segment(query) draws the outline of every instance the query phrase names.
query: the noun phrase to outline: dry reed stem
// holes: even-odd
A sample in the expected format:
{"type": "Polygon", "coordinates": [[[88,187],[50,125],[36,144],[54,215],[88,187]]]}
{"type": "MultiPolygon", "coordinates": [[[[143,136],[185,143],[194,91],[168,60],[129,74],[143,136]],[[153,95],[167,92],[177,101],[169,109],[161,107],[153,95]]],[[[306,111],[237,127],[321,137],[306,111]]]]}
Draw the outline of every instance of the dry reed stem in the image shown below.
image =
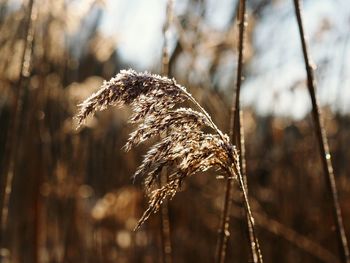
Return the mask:
{"type": "MultiPolygon", "coordinates": [[[[244,128],[242,122],[242,111],[240,105],[240,97],[241,83],[243,79],[243,57],[245,45],[245,30],[247,25],[246,10],[246,0],[240,0],[239,9],[239,27],[238,62],[236,81],[236,85],[235,106],[231,114],[234,115],[233,125],[232,132],[233,130],[232,139],[234,142],[233,135],[235,135],[235,143],[238,147],[240,155],[240,163],[241,171],[245,188],[248,196],[248,191],[245,158],[245,151],[244,128]]],[[[252,259],[254,263],[259,262],[263,262],[262,254],[261,253],[259,243],[254,229],[247,215],[247,221],[248,235],[249,239],[252,259]]]]}
{"type": "MultiPolygon", "coordinates": [[[[168,200],[164,200],[164,204],[161,206],[160,221],[160,231],[162,262],[165,263],[172,263],[172,250],[170,226],[169,213],[169,207],[168,200]]],[[[164,77],[169,75],[170,59],[168,48],[168,39],[170,27],[172,23],[173,11],[173,0],[167,0],[166,5],[166,18],[163,27],[163,38],[162,59],[161,64],[162,66],[161,73],[164,77]]],[[[168,173],[166,168],[164,168],[161,174],[159,181],[159,189],[164,184],[168,183],[168,173]]]]}
{"type": "Polygon", "coordinates": [[[5,166],[2,179],[0,193],[0,221],[1,225],[0,236],[0,245],[2,248],[4,241],[4,235],[7,229],[8,217],[8,211],[9,201],[12,190],[12,184],[15,171],[15,165],[17,153],[17,149],[20,142],[20,139],[18,135],[22,110],[22,101],[24,90],[24,81],[29,75],[33,41],[34,39],[34,28],[33,24],[36,17],[34,13],[34,0],[29,0],[28,5],[28,11],[25,18],[26,20],[24,34],[23,38],[25,43],[21,57],[21,65],[18,78],[16,84],[16,88],[13,105],[13,111],[12,122],[9,130],[5,152],[9,159],[5,161],[5,166]]]}
{"type": "Polygon", "coordinates": [[[322,116],[319,108],[315,90],[316,90],[316,83],[314,75],[313,62],[312,64],[308,52],[308,48],[306,43],[300,4],[300,0],[294,0],[294,5],[299,31],[307,77],[307,84],[312,104],[312,114],[315,126],[316,133],[318,141],[323,168],[326,178],[328,188],[331,195],[333,206],[333,211],[338,237],[339,246],[342,262],[346,263],[350,263],[350,254],[342,217],[334,175],[328,143],[325,129],[324,129],[322,116]]]}
{"type": "Polygon", "coordinates": [[[164,201],[173,198],[181,186],[184,179],[199,172],[214,168],[224,170],[231,179],[236,179],[245,196],[245,206],[250,219],[253,225],[253,219],[243,185],[240,178],[239,157],[236,149],[230,142],[228,136],[222,133],[213,122],[209,115],[187,91],[184,87],[177,84],[174,79],[170,79],[147,73],[137,73],[132,70],[122,70],[116,77],[103,84],[101,89],[86,100],[80,106],[80,110],[77,115],[79,126],[90,115],[111,105],[116,106],[131,105],[134,112],[129,121],[138,124],[136,131],[132,133],[124,149],[128,150],[133,146],[155,136],[164,135],[157,144],[151,147],[145,156],[143,161],[133,177],[144,177],[144,186],[149,199],[149,206],[137,224],[136,229],[142,225],[152,213],[157,212],[164,201]],[[169,173],[168,182],[160,188],[157,183],[163,167],[167,167],[169,173]],[[175,105],[186,100],[192,102],[199,108],[201,112],[196,111],[189,108],[182,108],[174,109],[175,105]],[[209,127],[214,133],[205,133],[200,129],[204,126],[209,127]]]}
{"type": "MultiPolygon", "coordinates": [[[[250,211],[247,193],[248,189],[245,168],[244,149],[245,151],[244,142],[244,132],[241,121],[240,98],[240,91],[242,78],[243,64],[244,41],[246,22],[246,11],[245,0],[241,0],[239,3],[239,33],[238,56],[238,61],[236,81],[236,92],[232,101],[231,119],[230,128],[230,139],[238,146],[238,150],[240,157],[239,170],[237,172],[240,185],[243,195],[246,212],[247,223],[249,240],[253,262],[263,262],[262,256],[260,251],[259,244],[254,227],[254,221],[250,211]]],[[[233,186],[233,182],[227,178],[225,193],[224,206],[222,213],[221,226],[219,231],[219,235],[217,249],[217,254],[216,258],[217,262],[221,263],[225,262],[226,254],[226,250],[229,233],[229,213],[232,204],[231,193],[233,186]]]]}

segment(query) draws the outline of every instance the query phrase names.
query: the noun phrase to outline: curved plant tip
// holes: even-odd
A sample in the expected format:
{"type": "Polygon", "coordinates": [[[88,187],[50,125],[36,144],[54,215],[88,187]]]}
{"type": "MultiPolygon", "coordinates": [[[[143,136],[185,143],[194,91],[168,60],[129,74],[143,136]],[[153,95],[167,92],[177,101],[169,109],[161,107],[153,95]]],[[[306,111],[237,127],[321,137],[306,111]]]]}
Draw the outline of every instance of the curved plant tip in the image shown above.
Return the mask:
{"type": "Polygon", "coordinates": [[[238,155],[236,149],[230,142],[228,136],[222,133],[216,126],[209,115],[187,91],[173,79],[147,73],[138,73],[133,70],[122,70],[112,79],[103,83],[101,89],[92,95],[79,105],[80,109],[76,117],[80,126],[87,117],[110,106],[119,106],[130,105],[133,111],[130,122],[138,125],[135,131],[131,133],[124,147],[127,152],[133,147],[157,135],[160,141],[149,149],[142,163],[134,174],[134,179],[138,176],[144,178],[144,186],[149,199],[149,206],[139,221],[135,229],[141,226],[149,217],[153,213],[158,211],[163,201],[167,198],[172,199],[179,189],[184,179],[196,173],[213,168],[226,172],[228,176],[237,178],[239,167],[238,155]],[[169,180],[165,185],[159,188],[157,181],[164,166],[168,168],[169,180]],[[191,101],[197,109],[176,107],[180,102],[191,101]],[[213,133],[206,133],[202,131],[203,127],[210,127],[213,133]],[[159,137],[160,133],[164,136],[159,137]]]}

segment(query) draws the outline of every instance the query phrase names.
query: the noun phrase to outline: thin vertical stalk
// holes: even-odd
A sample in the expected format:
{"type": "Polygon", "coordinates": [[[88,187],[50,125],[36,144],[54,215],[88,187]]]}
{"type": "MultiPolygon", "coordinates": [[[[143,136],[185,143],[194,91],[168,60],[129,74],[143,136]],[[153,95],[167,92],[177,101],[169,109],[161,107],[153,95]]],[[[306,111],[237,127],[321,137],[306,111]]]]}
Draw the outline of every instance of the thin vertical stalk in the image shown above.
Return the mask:
{"type": "MultiPolygon", "coordinates": [[[[172,258],[171,253],[172,255],[171,236],[170,230],[169,211],[169,207],[168,200],[165,200],[161,207],[160,216],[160,228],[161,250],[161,257],[163,263],[172,263],[172,258]]],[[[166,17],[165,22],[163,28],[163,40],[161,68],[161,72],[163,76],[168,76],[169,74],[170,57],[168,49],[168,34],[169,28],[171,24],[172,18],[173,4],[173,0],[167,0],[166,7],[166,17]]],[[[160,177],[159,184],[161,186],[166,183],[167,183],[168,179],[168,174],[166,168],[164,168],[160,177]]]]}
{"type": "MultiPolygon", "coordinates": [[[[244,196],[244,201],[248,203],[248,194],[247,179],[246,170],[245,155],[245,151],[244,128],[242,122],[242,111],[240,105],[240,95],[241,85],[243,78],[243,59],[245,39],[246,17],[246,0],[241,0],[239,8],[239,36],[238,57],[238,61],[236,81],[236,87],[235,102],[234,107],[232,107],[231,113],[233,120],[231,120],[231,129],[230,127],[231,134],[230,134],[232,141],[234,141],[238,148],[239,157],[240,163],[240,173],[242,176],[242,183],[241,188],[246,191],[242,191],[244,196]]],[[[246,215],[246,219],[250,244],[251,254],[253,262],[263,262],[258,240],[255,233],[254,227],[254,223],[251,219],[249,214],[247,211],[246,215]]]]}
{"type": "Polygon", "coordinates": [[[0,206],[1,238],[0,242],[3,247],[4,235],[7,229],[8,217],[8,209],[9,201],[12,190],[12,185],[14,174],[17,150],[19,145],[19,138],[18,134],[20,126],[20,120],[22,109],[22,99],[24,91],[24,81],[29,77],[29,70],[32,47],[34,36],[34,31],[32,23],[35,16],[33,13],[34,0],[29,0],[28,5],[28,9],[24,24],[25,28],[24,33],[24,46],[21,58],[21,66],[15,89],[15,94],[12,109],[12,122],[9,129],[5,150],[6,154],[4,166],[3,177],[1,182],[0,197],[0,206]]]}
{"type": "MultiPolygon", "coordinates": [[[[246,171],[245,150],[244,128],[243,123],[243,116],[242,118],[243,113],[240,107],[239,97],[236,95],[236,103],[234,111],[235,111],[235,125],[234,129],[236,136],[236,143],[235,143],[238,147],[239,154],[240,158],[240,167],[243,180],[244,187],[248,196],[248,184],[246,171]]],[[[254,238],[253,227],[249,219],[249,215],[246,213],[247,230],[250,243],[251,257],[252,262],[255,263],[259,262],[259,258],[261,257],[260,249],[254,238]]]]}
{"type": "MultiPolygon", "coordinates": [[[[240,0],[239,5],[239,34],[238,57],[236,88],[235,99],[232,100],[232,105],[230,125],[230,135],[231,141],[237,145],[239,153],[240,167],[239,172],[239,180],[244,199],[246,210],[246,217],[250,242],[250,245],[253,262],[262,262],[262,256],[260,252],[258,241],[254,229],[254,222],[251,215],[247,194],[247,182],[245,168],[245,160],[244,153],[245,149],[244,144],[244,131],[241,122],[240,97],[240,91],[242,79],[243,63],[244,39],[246,23],[246,9],[245,0],[240,0]]],[[[219,263],[225,262],[227,242],[229,234],[229,213],[232,202],[231,194],[233,186],[233,179],[228,175],[226,183],[224,206],[222,213],[221,226],[219,232],[216,261],[219,263]]]]}
{"type": "MultiPolygon", "coordinates": [[[[245,155],[244,127],[242,123],[242,111],[240,105],[240,97],[241,83],[243,79],[243,61],[244,45],[246,22],[245,0],[240,1],[239,12],[239,42],[238,63],[236,80],[236,92],[235,97],[231,100],[236,102],[232,107],[231,112],[232,118],[230,131],[232,131],[230,135],[232,140],[237,145],[240,159],[240,167],[244,185],[246,193],[248,194],[245,155]]],[[[254,233],[253,226],[249,220],[249,216],[250,215],[246,214],[246,219],[251,252],[252,262],[256,263],[257,262],[262,261],[262,258],[259,246],[257,242],[254,237],[254,233]]]]}
{"type": "Polygon", "coordinates": [[[224,201],[224,205],[221,217],[221,222],[219,230],[219,234],[217,246],[216,257],[216,262],[219,263],[223,263],[225,262],[226,254],[226,250],[228,238],[230,234],[229,229],[229,211],[232,204],[231,191],[233,187],[234,182],[232,176],[227,176],[226,180],[226,184],[224,201]]]}
{"type": "Polygon", "coordinates": [[[312,105],[312,114],[315,126],[315,131],[317,136],[322,164],[327,183],[327,186],[331,195],[333,206],[334,219],[335,219],[339,245],[339,249],[341,253],[342,262],[346,263],[350,263],[350,256],[349,249],[345,232],[339,203],[337,190],[334,175],[328,143],[325,129],[324,128],[322,116],[319,108],[315,90],[316,88],[316,83],[314,75],[313,65],[309,57],[307,44],[305,39],[305,35],[303,25],[300,0],[294,0],[295,13],[296,15],[299,31],[303,54],[307,76],[307,83],[312,105]]]}
{"type": "Polygon", "coordinates": [[[236,165],[237,169],[232,173],[231,171],[230,176],[237,175],[238,179],[239,186],[242,192],[243,198],[243,203],[245,208],[247,221],[250,221],[248,222],[251,226],[251,230],[252,238],[257,246],[254,245],[255,249],[256,249],[257,259],[259,263],[263,263],[263,259],[261,253],[258,240],[255,229],[255,223],[251,210],[245,185],[244,182],[243,177],[241,173],[241,169],[239,164],[240,160],[236,165]]]}
{"type": "Polygon", "coordinates": [[[170,26],[172,22],[173,18],[173,7],[174,3],[172,2],[175,0],[167,0],[166,9],[166,16],[165,21],[163,27],[163,45],[162,50],[161,71],[162,75],[167,76],[169,75],[169,65],[170,59],[168,43],[169,39],[168,35],[169,33],[170,26]]]}

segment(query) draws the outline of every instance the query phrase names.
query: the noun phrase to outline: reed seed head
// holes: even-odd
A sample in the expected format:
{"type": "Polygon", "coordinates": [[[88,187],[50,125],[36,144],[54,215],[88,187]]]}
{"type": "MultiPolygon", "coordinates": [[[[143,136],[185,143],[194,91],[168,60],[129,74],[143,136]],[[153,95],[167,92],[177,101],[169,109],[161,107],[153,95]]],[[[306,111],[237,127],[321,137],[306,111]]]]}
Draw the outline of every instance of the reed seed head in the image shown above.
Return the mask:
{"type": "Polygon", "coordinates": [[[209,115],[187,91],[173,79],[147,73],[138,73],[133,70],[123,70],[109,81],[104,82],[100,90],[95,93],[79,105],[80,109],[76,117],[80,126],[87,117],[110,106],[119,106],[130,105],[133,111],[130,122],[138,125],[135,131],[131,133],[124,147],[126,151],[151,138],[158,136],[161,140],[151,147],[146,154],[142,163],[134,174],[134,178],[139,177],[144,178],[144,186],[149,199],[149,206],[138,223],[137,228],[148,219],[151,214],[157,212],[161,204],[167,198],[171,200],[179,189],[184,179],[196,173],[208,170],[210,168],[220,169],[231,174],[236,174],[239,169],[238,155],[235,147],[230,144],[228,136],[223,134],[212,121],[209,115]],[[166,167],[169,174],[167,183],[163,186],[157,185],[162,169],[166,167]],[[191,101],[200,111],[190,108],[174,107],[184,101],[191,101]],[[202,130],[204,126],[212,129],[213,133],[207,133],[202,130]]]}

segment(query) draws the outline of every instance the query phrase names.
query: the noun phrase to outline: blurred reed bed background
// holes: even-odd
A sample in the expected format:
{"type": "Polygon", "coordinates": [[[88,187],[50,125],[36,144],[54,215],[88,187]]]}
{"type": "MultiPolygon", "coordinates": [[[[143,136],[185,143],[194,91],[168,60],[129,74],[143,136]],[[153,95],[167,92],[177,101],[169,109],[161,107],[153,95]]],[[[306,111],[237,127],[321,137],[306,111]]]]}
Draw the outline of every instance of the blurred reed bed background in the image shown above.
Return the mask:
{"type": "MultiPolygon", "coordinates": [[[[20,1],[2,0],[0,6],[0,112],[1,237],[0,262],[161,262],[159,216],[153,215],[139,231],[132,231],[147,205],[140,182],[133,183],[131,178],[147,149],[147,144],[127,153],[121,149],[133,127],[127,123],[128,110],[108,110],[89,120],[85,126],[78,130],[73,116],[77,113],[77,105],[99,87],[104,79],[111,79],[120,69],[134,66],[122,59],[118,50],[118,41],[101,33],[98,27],[106,5],[101,1],[42,1],[38,0],[20,1]]],[[[324,178],[311,116],[298,120],[287,117],[259,114],[254,107],[245,107],[243,118],[245,133],[247,172],[249,180],[249,195],[256,222],[261,248],[266,262],[338,262],[338,251],[331,205],[324,178]]],[[[205,109],[209,112],[220,129],[227,132],[229,128],[230,99],[234,84],[237,40],[236,8],[232,8],[230,24],[224,33],[208,26],[202,18],[207,6],[205,1],[186,1],[186,12],[173,19],[172,30],[178,33],[170,54],[169,75],[188,88],[205,109]]],[[[181,191],[169,205],[173,262],[213,262],[225,183],[214,171],[192,177],[184,185],[181,191]]],[[[325,106],[323,114],[329,141],[347,236],[350,236],[350,149],[350,116],[325,106]]],[[[232,216],[227,258],[235,262],[247,262],[249,250],[240,195],[236,188],[233,192],[234,203],[230,212],[232,216]]],[[[247,64],[255,54],[252,32],[268,1],[257,3],[253,0],[250,6],[244,59],[247,64]]],[[[161,69],[160,60],[149,71],[157,73],[161,69]]],[[[249,69],[244,75],[249,78],[249,69]]]]}

